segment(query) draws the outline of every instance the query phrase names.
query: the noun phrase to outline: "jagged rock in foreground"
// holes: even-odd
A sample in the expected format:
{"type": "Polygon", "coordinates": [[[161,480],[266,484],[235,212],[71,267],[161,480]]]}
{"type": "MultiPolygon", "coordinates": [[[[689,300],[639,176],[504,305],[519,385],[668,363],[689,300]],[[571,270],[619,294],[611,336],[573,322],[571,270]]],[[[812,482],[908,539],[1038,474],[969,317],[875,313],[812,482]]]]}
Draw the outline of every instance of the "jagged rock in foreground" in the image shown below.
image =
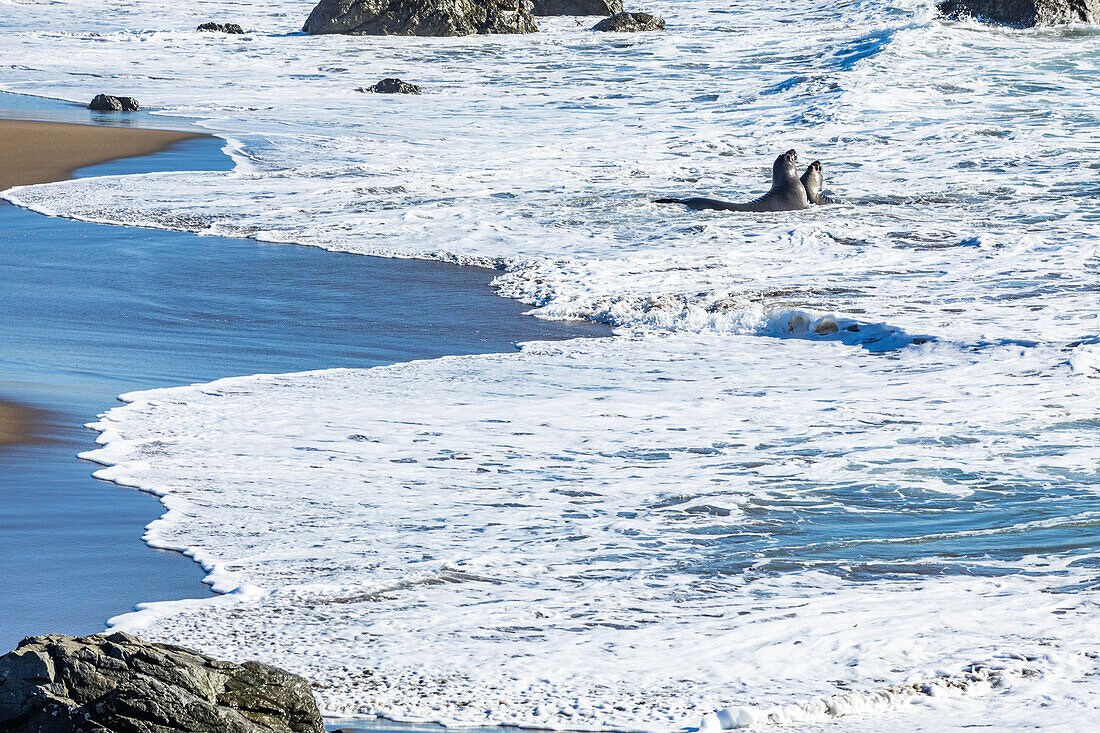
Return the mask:
{"type": "Polygon", "coordinates": [[[476,34],[504,34],[537,32],[537,27],[530,13],[525,10],[521,0],[321,0],[313,10],[304,25],[303,31],[310,34],[461,36],[476,34]]]}
{"type": "Polygon", "coordinates": [[[1070,23],[1100,23],[1100,0],[947,0],[938,4],[937,8],[941,15],[954,19],[972,18],[1017,27],[1030,27],[1040,25],[1054,25],[1070,23]]]}
{"type": "Polygon", "coordinates": [[[418,94],[422,91],[420,87],[403,81],[397,78],[386,78],[371,86],[357,89],[357,91],[368,93],[399,94],[418,94]]]}
{"type": "Polygon", "coordinates": [[[212,22],[208,22],[202,24],[197,27],[196,31],[217,32],[228,34],[244,34],[244,30],[239,24],[231,23],[224,24],[212,22]]]}
{"type": "Polygon", "coordinates": [[[324,733],[323,724],[307,680],[273,667],[255,662],[240,664],[218,661],[176,646],[148,643],[122,632],[78,638],[57,634],[24,639],[14,651],[0,657],[0,730],[9,733],[324,733]]]}
{"type": "Polygon", "coordinates": [[[530,0],[532,4],[531,13],[536,16],[589,16],[598,15],[609,16],[624,12],[623,0],[530,0]]]}
{"type": "Polygon", "coordinates": [[[623,12],[608,18],[595,25],[592,30],[608,32],[637,32],[665,30],[665,21],[658,17],[646,13],[636,12],[623,12]]]}
{"type": "Polygon", "coordinates": [[[136,99],[129,97],[117,97],[110,95],[100,94],[93,98],[88,108],[95,111],[137,111],[141,108],[136,99]]]}

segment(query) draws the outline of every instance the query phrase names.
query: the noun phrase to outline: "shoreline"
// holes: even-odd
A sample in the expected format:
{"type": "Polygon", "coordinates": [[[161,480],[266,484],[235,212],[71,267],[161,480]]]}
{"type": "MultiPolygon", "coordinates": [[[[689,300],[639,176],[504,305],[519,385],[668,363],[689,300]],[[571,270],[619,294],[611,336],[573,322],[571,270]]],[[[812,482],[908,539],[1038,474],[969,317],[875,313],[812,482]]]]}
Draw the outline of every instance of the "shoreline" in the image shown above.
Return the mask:
{"type": "MultiPolygon", "coordinates": [[[[204,136],[198,133],[107,126],[103,125],[11,119],[0,119],[0,193],[16,186],[49,183],[69,179],[78,169],[132,157],[138,157],[162,151],[177,143],[204,136]]],[[[0,400],[0,448],[31,442],[34,438],[34,411],[16,403],[0,400]]]]}
{"type": "Polygon", "coordinates": [[[0,193],[12,187],[54,182],[68,179],[79,169],[108,162],[160,152],[177,143],[204,136],[200,133],[118,127],[86,124],[9,119],[0,119],[0,193]]]}
{"type": "MultiPolygon", "coordinates": [[[[378,353],[365,350],[360,335],[376,325],[372,317],[362,319],[357,328],[348,329],[354,335],[354,352],[344,353],[329,346],[319,350],[323,353],[329,352],[330,365],[296,362],[313,356],[288,356],[289,362],[274,361],[275,366],[259,370],[275,372],[334,367],[371,366],[399,361],[433,358],[452,354],[497,353],[513,348],[517,342],[546,339],[551,340],[581,338],[592,335],[603,335],[605,328],[598,324],[543,321],[531,317],[524,312],[527,306],[500,296],[488,286],[496,273],[483,268],[457,265],[434,261],[381,258],[342,253],[331,253],[308,247],[269,247],[251,242],[233,241],[232,245],[250,249],[250,254],[259,255],[258,262],[282,260],[301,261],[301,265],[290,265],[287,274],[274,280],[286,282],[289,274],[322,270],[359,272],[368,273],[367,277],[348,276],[347,272],[322,287],[326,294],[332,294],[344,287],[352,288],[354,282],[372,282],[371,292],[392,290],[394,297],[387,307],[395,313],[394,327],[381,329],[396,334],[375,347],[378,353]],[[455,339],[463,330],[464,323],[471,333],[448,346],[438,345],[439,335],[431,336],[431,322],[440,319],[435,309],[442,307],[445,312],[480,314],[494,324],[491,328],[484,323],[465,324],[466,319],[457,319],[450,325],[442,324],[446,339],[455,339]],[[423,283],[427,300],[421,307],[428,309],[422,317],[412,320],[429,325],[423,328],[405,323],[411,305],[408,296],[399,285],[412,280],[423,283]],[[440,300],[460,299],[462,307],[446,307],[440,300]],[[386,281],[392,281],[396,287],[386,288],[386,281]],[[517,317],[515,323],[510,322],[509,316],[517,317]],[[405,346],[399,343],[411,339],[405,346]],[[349,363],[349,357],[359,364],[349,363]]],[[[41,456],[45,451],[60,452],[72,457],[76,443],[85,439],[86,429],[83,422],[65,427],[63,418],[57,441],[37,441],[37,435],[42,429],[38,427],[37,409],[23,406],[28,397],[16,388],[14,400],[0,401],[0,450],[8,441],[33,443],[29,448],[14,453],[17,462],[44,465],[41,456]]],[[[427,723],[413,725],[370,716],[350,718],[342,715],[325,717],[326,728],[330,730],[337,726],[354,733],[374,733],[381,731],[400,733],[410,728],[434,730],[438,727],[427,723]]],[[[198,138],[193,144],[203,145],[203,138],[218,139],[213,135],[166,132],[161,135],[131,135],[136,131],[123,128],[120,140],[127,143],[126,138],[142,137],[141,145],[158,144],[155,150],[139,149],[132,143],[118,156],[105,161],[108,165],[127,157],[143,157],[189,139],[198,138]]],[[[135,531],[128,536],[140,543],[145,563],[153,562],[161,575],[176,565],[164,562],[168,556],[184,559],[188,568],[203,569],[202,564],[185,553],[156,547],[135,531]]],[[[138,227],[134,233],[118,235],[121,240],[150,238],[150,245],[162,239],[183,242],[193,240],[194,234],[151,230],[143,236],[144,229],[138,227]]],[[[153,383],[141,385],[146,388],[169,385],[156,383],[187,384],[195,380],[205,381],[216,375],[198,374],[176,375],[159,371],[148,376],[153,383]]],[[[114,499],[127,498],[127,504],[137,505],[149,499],[147,492],[126,490],[113,483],[97,480],[88,476],[87,480],[101,486],[101,491],[119,492],[114,499]]],[[[31,221],[43,219],[43,225],[58,220],[0,202],[0,215],[31,221]]],[[[166,599],[181,600],[206,596],[213,591],[206,582],[197,582],[195,591],[201,588],[201,596],[182,593],[159,594],[152,592],[141,601],[166,599]]],[[[354,321],[363,307],[370,311],[372,302],[364,294],[351,292],[348,297],[354,297],[356,316],[344,312],[344,317],[325,322],[354,321]]],[[[115,229],[119,227],[66,220],[60,225],[66,230],[115,229]]],[[[56,622],[40,629],[26,629],[25,634],[60,631],[66,633],[97,633],[73,628],[58,628],[56,622]]],[[[43,129],[53,127],[62,132],[71,132],[65,128],[93,127],[88,125],[60,123],[22,123],[43,129]]],[[[78,165],[72,170],[60,171],[59,165],[52,168],[57,181],[70,177],[86,166],[78,165]]],[[[40,266],[58,256],[65,258],[64,250],[53,249],[47,260],[39,260],[40,266]]],[[[193,241],[204,248],[217,244],[208,237],[193,241]]],[[[86,475],[83,462],[74,462],[73,473],[86,475]]],[[[237,368],[225,368],[229,374],[251,373],[256,367],[242,371],[237,368]]],[[[165,508],[156,501],[156,519],[163,519],[165,508]]],[[[315,297],[303,299],[314,306],[323,301],[318,292],[315,297]]],[[[34,482],[33,494],[45,493],[42,484],[34,482]]],[[[41,414],[52,415],[58,406],[46,406],[41,414]]],[[[33,531],[33,544],[37,546],[41,538],[39,531],[33,531]]],[[[30,526],[25,515],[13,524],[30,526]]],[[[501,731],[498,726],[486,726],[482,731],[501,731]]],[[[34,309],[38,313],[54,312],[53,308],[34,309]]],[[[190,144],[178,146],[180,151],[190,151],[190,144]]],[[[126,390],[121,388],[109,393],[113,397],[126,390]]],[[[15,484],[20,482],[19,471],[16,467],[15,484]]],[[[38,404],[32,397],[26,404],[38,404]]],[[[80,349],[78,353],[87,354],[88,349],[80,349]]],[[[13,578],[15,587],[20,587],[18,580],[13,578]]],[[[291,319],[303,323],[306,318],[291,319]]],[[[0,129],[7,125],[0,119],[0,129]]],[[[69,591],[56,596],[62,599],[69,591]]],[[[139,519],[139,524],[145,524],[146,519],[139,519]]],[[[269,296],[263,301],[274,302],[269,296]]],[[[68,583],[69,589],[78,583],[68,583]]],[[[106,563],[113,568],[117,563],[106,563]]]]}
{"type": "MultiPolygon", "coordinates": [[[[145,542],[149,524],[165,516],[165,507],[152,495],[93,478],[88,464],[74,457],[95,447],[85,424],[116,404],[120,393],[208,382],[231,376],[367,367],[453,355],[510,352],[519,342],[609,335],[600,324],[538,320],[526,314],[528,306],[499,295],[490,285],[496,271],[430,260],[384,258],[152,228],[108,225],[48,216],[2,202],[0,240],[10,252],[0,294],[9,311],[8,351],[0,362],[0,391],[13,407],[28,406],[41,413],[46,438],[4,452],[6,473],[3,489],[5,554],[12,570],[0,602],[0,637],[9,648],[24,636],[57,632],[81,635],[103,631],[103,623],[148,602],[212,597],[201,563],[192,557],[145,542]]],[[[200,132],[162,152],[77,170],[75,176],[232,169],[221,137],[200,132]]]]}

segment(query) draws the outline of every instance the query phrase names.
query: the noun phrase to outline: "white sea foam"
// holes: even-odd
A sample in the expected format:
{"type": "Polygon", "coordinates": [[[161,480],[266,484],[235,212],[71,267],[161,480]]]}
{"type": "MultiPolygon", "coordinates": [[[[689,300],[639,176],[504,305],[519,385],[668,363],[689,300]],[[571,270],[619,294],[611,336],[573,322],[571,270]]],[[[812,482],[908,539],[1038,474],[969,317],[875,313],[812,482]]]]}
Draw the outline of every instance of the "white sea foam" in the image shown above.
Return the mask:
{"type": "MultiPolygon", "coordinates": [[[[743,706],[786,721],[803,708],[806,722],[821,718],[819,699],[840,690],[852,696],[841,710],[877,710],[912,697],[878,689],[922,682],[975,662],[1004,664],[1006,655],[1034,660],[994,693],[1019,723],[1067,720],[1091,707],[1096,595],[1092,554],[1033,555],[1032,547],[1063,545],[1098,522],[1096,512],[1072,514],[1095,500],[1095,426],[1072,428],[1066,418],[1094,413],[1099,383],[1070,371],[1041,369],[1061,354],[1012,346],[960,360],[954,349],[930,343],[892,356],[865,356],[853,346],[754,337],[680,336],[529,346],[518,355],[450,358],[377,369],[229,379],[206,385],[134,394],[96,426],[106,447],[86,457],[109,465],[98,477],[167,493],[171,514],[150,526],[149,540],[158,546],[186,549],[206,564],[217,589],[252,589],[211,602],[153,605],[117,625],[234,657],[257,655],[311,676],[328,712],[458,722],[659,729],[700,722],[705,711],[743,706]],[[1021,709],[1057,694],[1059,705],[1029,718],[1021,709]]],[[[952,721],[989,715],[983,696],[952,703],[952,721]]],[[[938,706],[906,711],[912,725],[936,726],[938,706]]]]}
{"type": "Polygon", "coordinates": [[[294,36],[312,2],[81,2],[12,6],[0,20],[0,87],[84,101],[100,90],[131,94],[159,111],[196,116],[229,139],[233,173],[102,178],[15,189],[6,198],[46,213],[395,256],[431,257],[501,267],[498,288],[551,318],[596,318],[622,327],[614,340],[527,348],[519,355],[449,359],[367,371],[245,378],[136,396],[101,422],[103,477],[163,494],[169,513],[149,528],[151,544],[188,550],[227,594],[213,601],[154,604],[120,625],[222,654],[262,657],[311,675],[329,711],[451,721],[618,728],[784,721],[808,728],[839,712],[857,714],[843,725],[910,729],[1059,727],[1096,714],[1096,463],[1100,113],[1094,101],[1100,34],[1088,28],[1019,31],[933,21],[928,2],[788,2],[764,7],[696,0],[647,6],[670,21],[666,34],[594,35],[570,19],[542,19],[538,36],[444,39],[294,36]],[[824,163],[827,188],[846,203],[793,213],[734,216],[653,205],[654,197],[692,192],[746,199],[764,190],[771,158],[789,146],[824,163]],[[416,98],[358,94],[354,88],[394,74],[426,87],[416,98]],[[236,21],[253,31],[240,38],[192,32],[205,19],[236,21]],[[956,684],[974,662],[996,672],[994,684],[956,684]]]}

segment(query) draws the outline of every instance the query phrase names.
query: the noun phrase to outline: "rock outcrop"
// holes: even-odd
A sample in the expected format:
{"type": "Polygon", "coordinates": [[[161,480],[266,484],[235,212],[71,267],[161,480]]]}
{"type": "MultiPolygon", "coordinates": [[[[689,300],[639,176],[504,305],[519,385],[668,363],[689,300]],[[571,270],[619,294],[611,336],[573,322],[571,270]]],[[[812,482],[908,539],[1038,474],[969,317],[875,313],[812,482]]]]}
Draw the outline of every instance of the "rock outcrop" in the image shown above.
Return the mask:
{"type": "Polygon", "coordinates": [[[623,0],[530,0],[532,5],[531,11],[534,16],[593,16],[598,15],[609,16],[624,12],[623,0]]]}
{"type": "Polygon", "coordinates": [[[310,34],[461,36],[476,34],[505,34],[538,32],[531,14],[525,8],[521,0],[321,0],[313,10],[304,25],[303,31],[310,34]]]}
{"type": "Polygon", "coordinates": [[[201,24],[197,27],[196,31],[217,32],[228,34],[243,34],[244,30],[239,24],[231,23],[224,24],[220,23],[209,22],[201,24]]]}
{"type": "Polygon", "coordinates": [[[596,24],[591,30],[609,32],[637,32],[665,30],[665,21],[658,17],[645,13],[637,12],[623,12],[612,16],[596,24]]]}
{"type": "Polygon", "coordinates": [[[1072,23],[1100,23],[1100,0],[947,0],[938,4],[937,8],[941,15],[954,19],[969,18],[1017,27],[1030,27],[1040,25],[1054,25],[1072,23]]]}
{"type": "Polygon", "coordinates": [[[240,664],[218,661],[176,646],[148,643],[124,633],[76,638],[58,634],[23,639],[16,650],[0,657],[0,730],[9,733],[325,733],[322,721],[307,680],[270,666],[254,662],[240,664]]]}
{"type": "Polygon", "coordinates": [[[368,93],[397,94],[418,94],[422,91],[420,87],[403,81],[397,78],[386,78],[371,86],[357,89],[357,91],[368,93]]]}
{"type": "Polygon", "coordinates": [[[127,111],[137,111],[141,108],[136,99],[129,97],[118,97],[110,95],[98,94],[91,102],[87,108],[96,111],[120,112],[127,111]]]}

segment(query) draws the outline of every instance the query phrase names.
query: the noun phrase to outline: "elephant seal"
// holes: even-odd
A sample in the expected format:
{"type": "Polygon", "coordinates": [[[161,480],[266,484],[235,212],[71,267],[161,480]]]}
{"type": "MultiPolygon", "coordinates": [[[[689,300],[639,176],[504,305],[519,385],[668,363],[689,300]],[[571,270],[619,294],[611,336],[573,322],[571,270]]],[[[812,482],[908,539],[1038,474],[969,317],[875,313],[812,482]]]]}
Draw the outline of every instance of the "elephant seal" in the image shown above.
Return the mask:
{"type": "Polygon", "coordinates": [[[806,190],[798,176],[796,167],[797,153],[792,149],[777,157],[773,165],[771,189],[764,195],[748,203],[733,203],[705,198],[674,199],[668,198],[655,200],[654,203],[675,203],[684,205],[693,210],[711,210],[753,212],[771,212],[801,210],[811,206],[806,190]]]}
{"type": "Polygon", "coordinates": [[[810,202],[819,205],[836,203],[836,201],[822,194],[823,183],[822,168],[820,161],[814,161],[807,168],[805,172],[800,179],[810,202]]]}

